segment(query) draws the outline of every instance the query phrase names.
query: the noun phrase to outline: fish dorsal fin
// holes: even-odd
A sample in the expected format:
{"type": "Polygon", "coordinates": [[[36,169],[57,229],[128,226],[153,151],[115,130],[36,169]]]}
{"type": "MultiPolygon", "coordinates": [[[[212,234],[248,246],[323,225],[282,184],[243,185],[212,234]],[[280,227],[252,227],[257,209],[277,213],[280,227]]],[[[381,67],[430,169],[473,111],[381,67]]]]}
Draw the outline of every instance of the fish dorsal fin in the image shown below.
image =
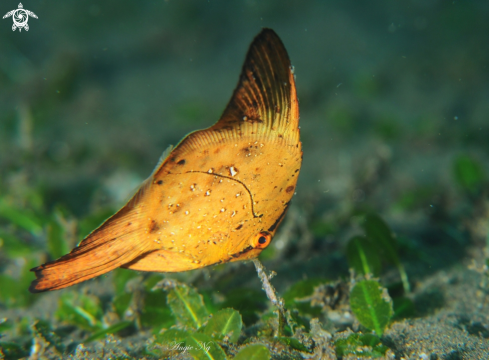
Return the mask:
{"type": "Polygon", "coordinates": [[[272,29],[263,29],[254,40],[250,46],[243,66],[239,81],[231,99],[219,121],[210,128],[191,133],[175,148],[174,152],[181,154],[213,144],[239,140],[251,137],[256,140],[285,142],[292,145],[298,144],[300,135],[298,126],[299,120],[299,108],[294,75],[286,49],[277,34],[272,29]]]}
{"type": "Polygon", "coordinates": [[[276,131],[284,137],[298,135],[298,126],[299,114],[294,75],[286,49],[280,39],[272,29],[263,29],[256,37],[250,46],[241,73],[239,82],[221,118],[210,130],[219,131],[240,128],[241,131],[252,127],[255,134],[264,134],[276,131]],[[245,126],[255,123],[259,126],[245,126]]]}

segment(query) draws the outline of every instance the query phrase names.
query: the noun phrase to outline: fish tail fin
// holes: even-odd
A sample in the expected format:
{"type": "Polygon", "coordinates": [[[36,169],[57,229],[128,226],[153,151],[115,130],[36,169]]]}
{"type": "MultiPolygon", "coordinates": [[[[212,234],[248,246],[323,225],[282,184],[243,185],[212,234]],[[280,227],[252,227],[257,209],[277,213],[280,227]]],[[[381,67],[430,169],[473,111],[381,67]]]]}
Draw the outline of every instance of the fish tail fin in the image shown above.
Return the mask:
{"type": "Polygon", "coordinates": [[[62,289],[101,275],[132,261],[147,252],[154,250],[151,242],[147,241],[141,232],[145,230],[140,221],[141,215],[134,205],[138,203],[139,191],[129,203],[88,236],[75,248],[68,254],[58,259],[31,269],[36,274],[36,279],[31,284],[29,290],[34,293],[62,289]]]}

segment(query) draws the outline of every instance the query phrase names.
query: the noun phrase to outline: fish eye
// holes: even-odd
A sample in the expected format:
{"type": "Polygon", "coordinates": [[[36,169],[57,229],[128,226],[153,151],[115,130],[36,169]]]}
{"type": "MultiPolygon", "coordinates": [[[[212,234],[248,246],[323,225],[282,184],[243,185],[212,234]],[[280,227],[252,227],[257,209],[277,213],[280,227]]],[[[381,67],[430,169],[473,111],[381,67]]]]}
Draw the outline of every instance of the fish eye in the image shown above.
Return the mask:
{"type": "Polygon", "coordinates": [[[268,246],[271,240],[271,234],[265,231],[261,231],[263,232],[258,233],[255,238],[255,248],[262,248],[262,249],[268,246]]]}

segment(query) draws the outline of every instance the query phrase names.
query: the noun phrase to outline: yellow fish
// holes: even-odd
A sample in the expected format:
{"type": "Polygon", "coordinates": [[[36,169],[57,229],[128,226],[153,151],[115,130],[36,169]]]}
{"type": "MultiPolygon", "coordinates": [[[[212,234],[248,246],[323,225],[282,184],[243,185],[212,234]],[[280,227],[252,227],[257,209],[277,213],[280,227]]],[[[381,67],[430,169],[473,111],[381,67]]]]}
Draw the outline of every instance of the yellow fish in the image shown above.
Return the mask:
{"type": "Polygon", "coordinates": [[[90,279],[120,267],[141,271],[164,272],[180,272],[226,262],[254,259],[268,246],[286,212],[295,189],[302,161],[302,150],[299,131],[299,110],[294,75],[286,49],[275,32],[264,28],[252,42],[244,63],[237,88],[219,121],[209,128],[190,133],[164,158],[128,203],[89,235],[67,255],[32,269],[36,276],[30,287],[31,293],[61,289],[90,279]]]}

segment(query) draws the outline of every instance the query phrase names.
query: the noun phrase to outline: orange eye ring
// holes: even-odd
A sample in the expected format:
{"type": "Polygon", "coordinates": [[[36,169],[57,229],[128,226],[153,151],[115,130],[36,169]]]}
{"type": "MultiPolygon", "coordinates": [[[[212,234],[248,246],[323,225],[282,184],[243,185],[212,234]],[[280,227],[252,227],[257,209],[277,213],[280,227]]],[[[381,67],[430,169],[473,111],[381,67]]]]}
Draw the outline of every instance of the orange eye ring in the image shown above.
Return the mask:
{"type": "Polygon", "coordinates": [[[266,248],[270,243],[272,238],[271,234],[265,231],[262,231],[255,236],[253,247],[255,248],[262,249],[266,248]]]}

